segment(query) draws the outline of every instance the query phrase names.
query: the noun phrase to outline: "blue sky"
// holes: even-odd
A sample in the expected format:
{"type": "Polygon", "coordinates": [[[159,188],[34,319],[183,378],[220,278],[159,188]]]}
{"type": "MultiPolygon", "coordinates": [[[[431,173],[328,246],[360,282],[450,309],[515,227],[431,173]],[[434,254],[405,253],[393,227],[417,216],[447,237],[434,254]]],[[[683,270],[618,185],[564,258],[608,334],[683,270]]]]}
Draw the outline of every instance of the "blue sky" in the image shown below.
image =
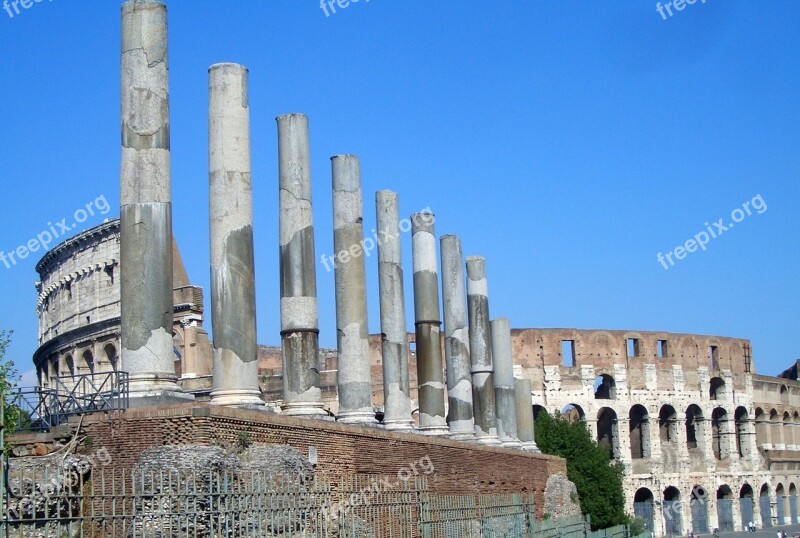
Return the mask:
{"type": "MultiPolygon", "coordinates": [[[[216,62],[240,62],[250,67],[259,342],[279,343],[276,115],[298,111],[310,115],[317,255],[333,253],[329,156],[352,152],[362,158],[366,229],[374,227],[374,191],[386,188],[398,191],[404,216],[430,206],[437,215],[437,232],[461,235],[466,254],[487,256],[492,317],[509,316],[513,327],[560,327],[657,330],[751,338],[758,372],[775,375],[800,355],[798,307],[800,127],[800,3],[793,1],[700,0],[664,21],[651,1],[445,2],[426,0],[363,0],[326,17],[316,0],[169,1],[174,212],[175,230],[191,279],[208,290],[207,67],[216,62]],[[767,209],[756,212],[666,270],[657,259],[696,235],[759,194],[767,209]]],[[[3,150],[0,250],[8,253],[99,196],[106,196],[116,217],[119,203],[119,1],[52,0],[36,3],[12,17],[0,10],[0,138],[3,150]]],[[[36,343],[36,254],[7,269],[0,263],[0,328],[15,330],[12,357],[27,371],[36,343]]],[[[322,345],[335,347],[333,275],[318,264],[322,345]]],[[[368,258],[371,332],[379,332],[376,259],[368,258]]],[[[405,236],[404,257],[410,275],[410,237],[405,236]]],[[[76,230],[102,223],[98,214],[76,230]]]]}

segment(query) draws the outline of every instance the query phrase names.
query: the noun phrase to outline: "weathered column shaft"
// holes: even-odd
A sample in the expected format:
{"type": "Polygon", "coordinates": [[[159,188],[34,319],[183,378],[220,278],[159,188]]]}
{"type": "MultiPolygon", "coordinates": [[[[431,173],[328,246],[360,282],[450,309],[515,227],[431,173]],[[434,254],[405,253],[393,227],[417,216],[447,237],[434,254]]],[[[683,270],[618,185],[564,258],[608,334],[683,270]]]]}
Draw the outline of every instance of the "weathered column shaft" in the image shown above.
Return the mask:
{"type": "Polygon", "coordinates": [[[494,384],[496,404],[497,428],[498,435],[502,443],[506,446],[521,446],[517,438],[516,415],[516,404],[514,391],[513,356],[509,319],[505,318],[499,318],[491,321],[492,337],[492,353],[494,369],[493,380],[494,384]]]}
{"type": "Polygon", "coordinates": [[[376,195],[376,213],[377,218],[379,278],[384,400],[384,416],[383,423],[386,429],[403,430],[412,429],[413,423],[410,395],[408,362],[409,358],[408,349],[401,242],[399,224],[399,207],[397,194],[390,191],[378,191],[376,195]]]}
{"type": "Polygon", "coordinates": [[[527,450],[533,452],[540,452],[535,442],[535,428],[532,404],[532,383],[530,379],[523,379],[515,378],[514,383],[514,390],[516,406],[516,414],[517,436],[521,443],[523,450],[527,450]]]}
{"type": "Polygon", "coordinates": [[[321,399],[319,368],[318,313],[316,283],[315,254],[312,206],[308,118],[298,113],[277,117],[278,128],[280,203],[280,255],[281,325],[284,396],[283,410],[285,414],[321,418],[325,416],[321,399]]]}
{"type": "Polygon", "coordinates": [[[417,368],[418,377],[420,430],[431,435],[443,435],[448,433],[445,414],[445,392],[440,333],[440,316],[436,246],[434,230],[434,215],[429,213],[412,214],[412,242],[416,338],[417,368]]]}
{"type": "Polygon", "coordinates": [[[448,408],[447,421],[451,436],[458,438],[474,438],[473,402],[469,345],[468,318],[466,304],[466,283],[464,269],[464,261],[460,239],[452,235],[447,235],[440,238],[445,332],[445,352],[448,394],[448,408]]]}
{"type": "Polygon", "coordinates": [[[469,317],[469,334],[475,427],[475,432],[479,442],[490,444],[499,444],[497,433],[492,353],[487,281],[486,277],[485,260],[481,257],[468,257],[466,261],[467,273],[467,290],[469,317]]]}
{"type": "Polygon", "coordinates": [[[122,368],[130,373],[130,390],[133,396],[155,396],[166,391],[180,391],[176,381],[172,335],[173,316],[171,190],[167,26],[167,11],[164,2],[152,0],[129,0],[122,5],[121,77],[121,119],[122,137],[120,226],[121,230],[121,351],[122,368]]]}
{"type": "Polygon", "coordinates": [[[209,69],[209,182],[211,277],[211,298],[214,350],[212,404],[242,406],[263,406],[258,380],[254,254],[249,105],[248,100],[248,70],[243,66],[235,64],[216,64],[209,69]]]}
{"type": "Polygon", "coordinates": [[[335,286],[338,360],[338,389],[339,409],[337,420],[348,423],[376,423],[374,411],[372,407],[366,286],[366,274],[364,250],[362,197],[360,164],[357,156],[345,155],[332,157],[334,250],[337,257],[335,264],[335,286]]]}

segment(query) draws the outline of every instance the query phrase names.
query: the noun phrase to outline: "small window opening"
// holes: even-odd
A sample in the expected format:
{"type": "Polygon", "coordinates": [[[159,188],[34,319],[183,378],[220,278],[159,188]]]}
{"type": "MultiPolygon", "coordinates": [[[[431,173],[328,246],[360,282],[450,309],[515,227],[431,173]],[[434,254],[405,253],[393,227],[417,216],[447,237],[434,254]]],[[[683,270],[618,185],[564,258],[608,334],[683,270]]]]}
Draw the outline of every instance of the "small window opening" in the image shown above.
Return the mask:
{"type": "Polygon", "coordinates": [[[575,340],[564,340],[561,342],[562,364],[565,367],[572,367],[576,366],[575,357],[575,340]]]}

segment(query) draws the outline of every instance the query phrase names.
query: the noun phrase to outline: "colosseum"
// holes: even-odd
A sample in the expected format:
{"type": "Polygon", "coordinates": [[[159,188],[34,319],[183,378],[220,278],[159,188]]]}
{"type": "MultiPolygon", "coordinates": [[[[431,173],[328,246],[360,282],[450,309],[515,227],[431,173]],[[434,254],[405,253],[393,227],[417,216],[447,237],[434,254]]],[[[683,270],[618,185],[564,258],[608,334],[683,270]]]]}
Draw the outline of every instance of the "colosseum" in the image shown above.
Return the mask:
{"type": "MultiPolygon", "coordinates": [[[[800,463],[800,388],[795,367],[778,377],[757,375],[750,341],[736,338],[636,331],[556,329],[513,329],[514,376],[532,380],[531,414],[561,414],[584,423],[593,437],[623,466],[627,511],[645,520],[656,536],[744,529],[751,520],[760,528],[799,522],[797,498],[800,463]]],[[[56,379],[82,374],[112,372],[120,367],[119,221],[115,219],[78,235],[51,249],[38,264],[39,348],[33,356],[41,387],[51,387],[56,379]]],[[[212,345],[204,328],[203,290],[191,285],[174,246],[174,360],[180,386],[198,400],[207,401],[212,391],[212,345]]],[[[282,402],[282,372],[280,347],[259,346],[258,369],[262,396],[269,407],[278,411],[282,402]]],[[[336,350],[319,351],[320,385],[326,412],[334,417],[338,411],[336,350]]],[[[373,403],[379,421],[383,412],[381,336],[370,337],[373,403]]],[[[417,403],[416,360],[409,362],[412,401],[417,403]]],[[[415,357],[415,335],[408,335],[409,357],[415,357]]]]}

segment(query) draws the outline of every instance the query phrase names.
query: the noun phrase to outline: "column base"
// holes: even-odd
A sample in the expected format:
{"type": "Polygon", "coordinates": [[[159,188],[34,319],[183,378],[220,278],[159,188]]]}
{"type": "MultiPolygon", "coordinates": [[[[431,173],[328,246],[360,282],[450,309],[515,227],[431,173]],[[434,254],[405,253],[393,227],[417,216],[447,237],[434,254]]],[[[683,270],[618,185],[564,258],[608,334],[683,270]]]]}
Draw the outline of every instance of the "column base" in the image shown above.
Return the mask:
{"type": "Polygon", "coordinates": [[[409,419],[407,420],[385,420],[382,424],[384,429],[388,431],[412,432],[414,428],[414,424],[413,420],[409,419]]]}
{"type": "Polygon", "coordinates": [[[540,450],[535,442],[522,442],[521,445],[521,449],[528,452],[535,453],[541,453],[541,450],[540,450]]]}
{"type": "Polygon", "coordinates": [[[260,391],[256,390],[216,390],[211,392],[211,399],[210,404],[213,405],[235,407],[253,409],[266,409],[266,404],[260,397],[260,391]]]}
{"type": "Polygon", "coordinates": [[[474,433],[460,432],[452,433],[452,432],[448,435],[448,439],[456,441],[467,442],[474,442],[476,439],[474,433]]]}
{"type": "Polygon", "coordinates": [[[347,411],[341,412],[336,416],[336,421],[345,424],[363,425],[377,427],[379,424],[373,412],[361,411],[347,411]]]}
{"type": "Polygon", "coordinates": [[[167,374],[163,375],[155,374],[139,374],[135,375],[129,375],[128,380],[128,391],[131,398],[138,397],[147,397],[156,396],[164,392],[176,393],[177,394],[183,393],[183,389],[177,384],[177,376],[167,374]]]}
{"type": "Polygon", "coordinates": [[[450,434],[449,429],[445,426],[439,426],[435,426],[419,427],[415,432],[426,436],[446,436],[450,434]]]}
{"type": "Polygon", "coordinates": [[[522,448],[522,444],[519,440],[509,438],[505,439],[500,439],[502,448],[520,449],[522,448]]]}
{"type": "Polygon", "coordinates": [[[281,410],[281,415],[288,416],[330,421],[334,421],[336,418],[325,411],[322,403],[317,403],[304,402],[300,403],[283,403],[281,410]]]}
{"type": "Polygon", "coordinates": [[[154,390],[152,391],[146,391],[131,392],[129,396],[128,408],[135,408],[155,406],[170,404],[185,403],[190,403],[195,401],[195,397],[191,394],[181,392],[166,390],[154,390]]]}
{"type": "Polygon", "coordinates": [[[476,436],[475,442],[482,445],[491,446],[501,446],[501,442],[498,436],[476,436]]]}

